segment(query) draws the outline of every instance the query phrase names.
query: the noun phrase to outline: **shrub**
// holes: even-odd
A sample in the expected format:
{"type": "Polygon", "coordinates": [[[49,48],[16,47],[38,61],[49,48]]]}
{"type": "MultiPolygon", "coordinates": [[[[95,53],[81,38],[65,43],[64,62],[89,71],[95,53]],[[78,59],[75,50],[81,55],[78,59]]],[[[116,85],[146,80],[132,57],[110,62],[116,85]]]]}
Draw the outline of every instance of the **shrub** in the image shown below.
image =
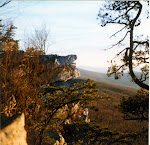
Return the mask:
{"type": "Polygon", "coordinates": [[[138,90],[135,96],[127,97],[129,98],[123,97],[121,98],[121,102],[119,106],[120,111],[124,114],[124,118],[126,119],[139,120],[148,120],[148,112],[149,96],[149,92],[144,90],[145,89],[142,89],[138,90]]]}

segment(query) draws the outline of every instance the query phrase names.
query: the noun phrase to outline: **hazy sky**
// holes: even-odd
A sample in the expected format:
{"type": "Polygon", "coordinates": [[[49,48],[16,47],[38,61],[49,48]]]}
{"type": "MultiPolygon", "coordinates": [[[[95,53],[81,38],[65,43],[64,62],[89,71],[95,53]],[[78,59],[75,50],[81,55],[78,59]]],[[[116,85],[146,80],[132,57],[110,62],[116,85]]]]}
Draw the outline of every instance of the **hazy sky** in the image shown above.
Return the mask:
{"type": "Polygon", "coordinates": [[[7,11],[3,12],[1,9],[0,15],[2,15],[4,19],[11,18],[17,28],[16,33],[16,39],[20,39],[20,48],[23,49],[22,41],[24,37],[24,33],[28,32],[29,34],[33,32],[34,28],[40,27],[45,24],[50,31],[50,37],[49,41],[51,44],[47,53],[48,54],[57,54],[62,55],[75,54],[78,56],[78,60],[76,62],[78,66],[87,66],[92,67],[107,68],[108,66],[107,60],[109,60],[114,56],[114,52],[119,51],[114,48],[110,50],[104,51],[106,49],[112,46],[117,38],[110,39],[110,36],[117,30],[118,26],[108,26],[102,28],[99,24],[98,20],[96,20],[102,1],[64,1],[66,2],[60,1],[20,1],[14,1],[9,4],[7,11]]]}

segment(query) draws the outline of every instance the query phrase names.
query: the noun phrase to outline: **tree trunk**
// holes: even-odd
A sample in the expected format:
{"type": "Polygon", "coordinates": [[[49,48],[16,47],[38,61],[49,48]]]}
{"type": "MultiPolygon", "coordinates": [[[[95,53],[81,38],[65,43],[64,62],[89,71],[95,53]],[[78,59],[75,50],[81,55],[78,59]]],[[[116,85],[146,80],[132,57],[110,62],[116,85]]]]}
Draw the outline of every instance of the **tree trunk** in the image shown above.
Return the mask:
{"type": "Polygon", "coordinates": [[[133,19],[130,25],[130,44],[129,59],[129,71],[132,78],[136,84],[140,86],[140,87],[145,89],[148,90],[149,90],[149,86],[146,84],[145,84],[138,79],[134,73],[133,68],[132,55],[133,57],[133,34],[134,26],[136,21],[139,17],[142,10],[142,6],[139,1],[138,5],[139,3],[139,10],[137,16],[136,15],[135,19],[133,19]]]}

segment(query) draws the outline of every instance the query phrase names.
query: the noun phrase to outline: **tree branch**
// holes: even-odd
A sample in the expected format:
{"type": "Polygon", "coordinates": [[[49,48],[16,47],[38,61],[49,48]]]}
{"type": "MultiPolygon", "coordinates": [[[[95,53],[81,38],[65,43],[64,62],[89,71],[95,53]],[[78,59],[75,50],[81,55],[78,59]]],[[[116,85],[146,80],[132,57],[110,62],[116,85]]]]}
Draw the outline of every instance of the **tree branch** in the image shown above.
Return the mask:
{"type": "MultiPolygon", "coordinates": [[[[47,126],[50,122],[52,118],[58,110],[66,105],[73,103],[77,101],[85,100],[89,100],[90,99],[81,98],[75,99],[67,102],[61,103],[66,99],[66,95],[63,100],[62,100],[60,104],[59,102],[59,104],[48,118],[46,118],[44,122],[46,122],[44,126],[38,135],[36,139],[36,143],[34,144],[37,144],[41,145],[42,141],[42,135],[47,127],[47,126]],[[40,140],[38,144],[37,142],[37,141],[40,136],[40,140]]],[[[81,95],[79,94],[78,94],[79,96],[81,95]]],[[[69,95],[68,93],[67,96],[69,95]]]]}
{"type": "Polygon", "coordinates": [[[141,45],[146,44],[148,48],[149,46],[149,40],[145,41],[133,41],[133,43],[135,43],[139,45],[141,45]]]}
{"type": "Polygon", "coordinates": [[[124,37],[118,42],[111,47],[108,49],[110,49],[119,44],[123,41],[125,40],[123,39],[125,39],[127,35],[130,31],[127,31],[124,37]]]}
{"type": "Polygon", "coordinates": [[[120,32],[128,26],[125,26],[118,31],[112,35],[111,34],[110,38],[114,36],[120,32]]]}
{"type": "Polygon", "coordinates": [[[5,1],[1,6],[0,4],[0,8],[4,7],[6,5],[12,1],[5,1]]]}
{"type": "Polygon", "coordinates": [[[128,64],[129,63],[126,63],[122,65],[115,71],[117,72],[122,68],[128,64]]]}

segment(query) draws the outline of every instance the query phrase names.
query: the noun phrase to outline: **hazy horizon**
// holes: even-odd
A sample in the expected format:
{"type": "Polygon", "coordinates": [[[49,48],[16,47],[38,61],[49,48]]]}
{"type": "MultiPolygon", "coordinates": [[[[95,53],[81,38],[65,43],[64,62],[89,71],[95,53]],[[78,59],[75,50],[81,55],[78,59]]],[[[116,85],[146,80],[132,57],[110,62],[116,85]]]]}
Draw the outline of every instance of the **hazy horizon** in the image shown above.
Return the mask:
{"type": "MultiPolygon", "coordinates": [[[[1,8],[0,14],[2,19],[7,20],[11,20],[17,28],[15,32],[15,39],[19,40],[20,48],[24,50],[23,42],[26,32],[30,35],[32,34],[35,28],[37,29],[44,25],[50,30],[50,36],[49,43],[51,44],[48,51],[47,50],[47,54],[56,54],[61,55],[76,54],[78,58],[76,62],[77,66],[91,67],[96,68],[103,68],[102,71],[107,71],[109,64],[107,63],[108,59],[110,61],[115,55],[117,53],[121,50],[127,46],[128,47],[129,42],[126,41],[124,46],[120,47],[115,47],[106,51],[104,50],[109,48],[119,40],[123,35],[120,34],[115,37],[110,38],[111,35],[121,28],[120,25],[109,25],[105,27],[101,27],[97,18],[101,4],[105,1],[11,1],[9,4],[1,8]]],[[[137,34],[142,32],[144,34],[148,34],[147,28],[150,21],[146,20],[137,28],[137,34]]]]}

